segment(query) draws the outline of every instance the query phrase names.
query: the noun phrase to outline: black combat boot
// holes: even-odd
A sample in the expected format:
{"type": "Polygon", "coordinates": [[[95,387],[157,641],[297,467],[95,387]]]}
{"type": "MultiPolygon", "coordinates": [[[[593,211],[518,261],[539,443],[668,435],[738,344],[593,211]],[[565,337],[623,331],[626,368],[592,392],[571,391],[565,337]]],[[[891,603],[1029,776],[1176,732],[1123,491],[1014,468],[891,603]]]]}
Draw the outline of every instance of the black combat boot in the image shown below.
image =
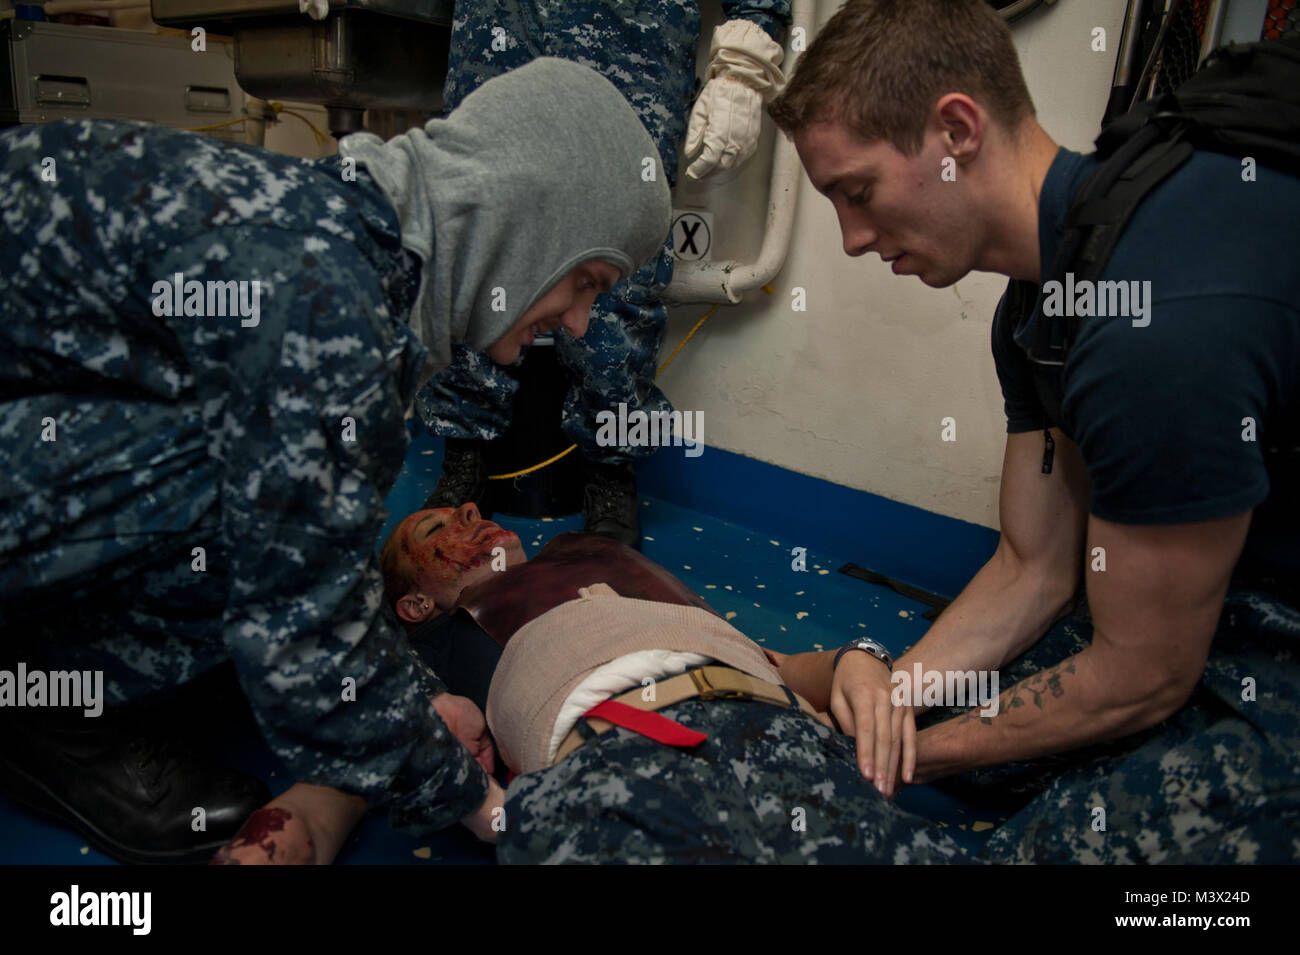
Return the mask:
{"type": "Polygon", "coordinates": [[[472,502],[476,504],[481,517],[488,518],[492,514],[485,501],[488,488],[488,474],[483,452],[485,443],[479,440],[446,438],[442,475],[434,490],[422,506],[426,509],[437,508],[457,508],[466,503],[472,502]]]}
{"type": "Polygon", "coordinates": [[[271,799],[270,791],[254,776],[201,761],[189,752],[189,747],[168,739],[146,720],[107,711],[97,719],[42,711],[8,711],[0,723],[0,793],[36,812],[48,815],[80,832],[94,847],[119,861],[140,864],[199,863],[208,861],[217,848],[234,837],[249,815],[271,799]],[[194,823],[202,818],[204,829],[195,832],[194,823]]]}
{"type": "Polygon", "coordinates": [[[585,531],[609,537],[641,551],[641,526],[639,518],[635,474],[631,463],[615,465],[601,464],[584,459],[582,465],[584,481],[584,503],[585,531]]]}

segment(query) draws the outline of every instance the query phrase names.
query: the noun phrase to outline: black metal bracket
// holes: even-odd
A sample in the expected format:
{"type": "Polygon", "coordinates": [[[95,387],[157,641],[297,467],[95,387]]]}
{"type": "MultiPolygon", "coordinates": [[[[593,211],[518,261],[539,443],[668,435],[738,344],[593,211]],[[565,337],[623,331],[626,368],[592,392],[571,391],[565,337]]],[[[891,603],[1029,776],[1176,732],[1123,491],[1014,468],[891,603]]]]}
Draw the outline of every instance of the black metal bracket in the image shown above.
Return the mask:
{"type": "Polygon", "coordinates": [[[886,587],[907,598],[926,605],[933,608],[921,614],[925,620],[932,621],[950,604],[951,600],[867,569],[852,563],[847,563],[838,569],[840,573],[874,584],[886,587]]]}

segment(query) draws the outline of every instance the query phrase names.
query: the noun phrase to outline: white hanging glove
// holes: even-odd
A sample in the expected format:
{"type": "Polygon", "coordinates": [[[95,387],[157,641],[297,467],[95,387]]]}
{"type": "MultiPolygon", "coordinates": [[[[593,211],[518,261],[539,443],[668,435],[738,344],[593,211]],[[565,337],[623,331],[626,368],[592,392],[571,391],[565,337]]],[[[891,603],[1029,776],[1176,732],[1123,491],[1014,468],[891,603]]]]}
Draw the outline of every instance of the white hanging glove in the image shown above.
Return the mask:
{"type": "Polygon", "coordinates": [[[783,49],[759,26],[747,20],[739,19],[726,21],[715,29],[710,50],[711,59],[706,75],[706,83],[693,107],[689,121],[685,151],[688,158],[700,153],[687,169],[687,176],[698,181],[717,169],[730,169],[745,162],[755,151],[761,130],[764,103],[775,97],[784,85],[785,79],[779,67],[784,55],[783,49]]]}
{"type": "Polygon", "coordinates": [[[322,20],[327,16],[329,9],[329,0],[298,0],[298,5],[300,13],[307,13],[313,20],[322,20]]]}

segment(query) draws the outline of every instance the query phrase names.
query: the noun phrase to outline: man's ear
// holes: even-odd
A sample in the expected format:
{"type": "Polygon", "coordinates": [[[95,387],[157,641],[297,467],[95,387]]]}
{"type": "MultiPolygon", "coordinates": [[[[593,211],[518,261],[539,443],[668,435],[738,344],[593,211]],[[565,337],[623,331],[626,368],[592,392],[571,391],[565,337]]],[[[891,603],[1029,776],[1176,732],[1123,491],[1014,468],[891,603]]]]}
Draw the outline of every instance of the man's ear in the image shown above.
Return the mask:
{"type": "Polygon", "coordinates": [[[959,164],[966,164],[977,157],[982,147],[986,130],[987,116],[980,106],[967,95],[960,93],[950,93],[940,98],[935,109],[935,120],[943,133],[945,146],[949,154],[955,158],[959,164]]]}
{"type": "Polygon", "coordinates": [[[399,618],[405,622],[415,624],[423,622],[435,614],[436,609],[434,600],[421,592],[413,591],[398,599],[396,606],[396,612],[399,618]]]}

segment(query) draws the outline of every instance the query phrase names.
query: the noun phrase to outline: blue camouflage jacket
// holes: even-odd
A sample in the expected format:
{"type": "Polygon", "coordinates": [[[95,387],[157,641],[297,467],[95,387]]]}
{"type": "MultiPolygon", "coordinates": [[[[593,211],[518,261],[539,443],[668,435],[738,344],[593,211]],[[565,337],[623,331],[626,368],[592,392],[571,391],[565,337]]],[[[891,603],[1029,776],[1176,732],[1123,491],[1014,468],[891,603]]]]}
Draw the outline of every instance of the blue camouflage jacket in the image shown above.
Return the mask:
{"type": "Polygon", "coordinates": [[[487,777],[436,715],[428,698],[445,688],[417,660],[384,610],[374,547],[386,515],[383,502],[404,461],[408,440],[403,414],[426,373],[426,352],[404,324],[417,287],[419,262],[401,248],[395,212],[362,169],[349,182],[338,158],[306,161],[151,125],[71,120],[7,131],[0,168],[0,213],[6,233],[0,265],[0,627],[41,617],[65,622],[60,640],[104,667],[110,701],[128,702],[230,659],[268,742],[299,780],[334,786],[388,806],[394,825],[423,830],[445,827],[480,806],[487,777]],[[144,610],[128,606],[84,632],[72,624],[83,595],[102,603],[143,574],[169,580],[146,593],[168,636],[151,645],[144,610]]]}

